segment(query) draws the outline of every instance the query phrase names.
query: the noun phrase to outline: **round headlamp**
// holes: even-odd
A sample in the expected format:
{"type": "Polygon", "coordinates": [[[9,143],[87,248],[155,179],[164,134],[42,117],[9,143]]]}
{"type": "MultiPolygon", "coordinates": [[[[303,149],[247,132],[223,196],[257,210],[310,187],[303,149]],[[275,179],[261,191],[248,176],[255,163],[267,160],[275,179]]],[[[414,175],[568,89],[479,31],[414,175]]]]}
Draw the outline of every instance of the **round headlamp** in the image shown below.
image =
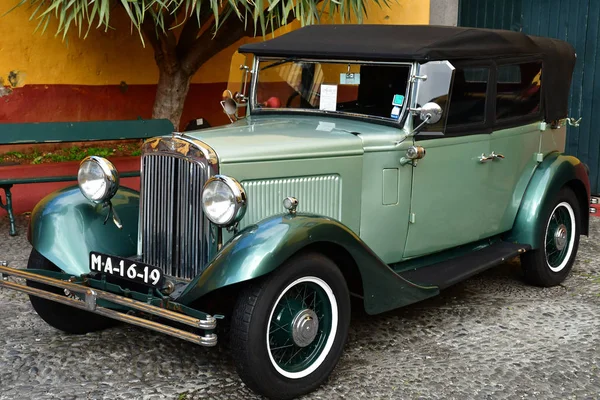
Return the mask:
{"type": "Polygon", "coordinates": [[[80,190],[85,197],[92,202],[97,203],[102,203],[108,200],[114,196],[119,186],[119,178],[118,171],[111,162],[104,158],[95,156],[90,156],[81,161],[78,173],[78,182],[80,190]]]}
{"type": "Polygon", "coordinates": [[[202,194],[202,206],[205,214],[210,221],[221,226],[228,226],[237,222],[242,218],[246,210],[247,201],[245,192],[242,186],[233,178],[222,175],[216,175],[208,180],[205,185],[202,194]]]}

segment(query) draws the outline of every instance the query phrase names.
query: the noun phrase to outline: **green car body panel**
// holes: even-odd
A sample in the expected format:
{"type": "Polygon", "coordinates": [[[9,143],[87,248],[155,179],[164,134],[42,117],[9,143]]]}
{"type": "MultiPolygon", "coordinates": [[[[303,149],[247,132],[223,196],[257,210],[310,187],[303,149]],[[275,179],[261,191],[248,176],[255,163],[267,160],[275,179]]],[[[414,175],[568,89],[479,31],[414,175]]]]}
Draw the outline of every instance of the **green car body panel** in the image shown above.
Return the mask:
{"type": "Polygon", "coordinates": [[[539,228],[544,216],[542,212],[547,203],[552,201],[561,189],[565,186],[569,186],[575,193],[580,201],[581,213],[581,234],[587,235],[589,230],[589,218],[588,207],[590,195],[590,190],[587,170],[583,163],[574,157],[564,155],[556,152],[548,155],[537,168],[530,182],[519,209],[513,228],[507,235],[507,240],[530,245],[534,248],[539,248],[543,242],[539,228]]]}
{"type": "MultiPolygon", "coordinates": [[[[354,260],[362,278],[365,308],[368,313],[375,314],[419,301],[439,293],[438,288],[417,286],[395,274],[372,250],[367,247],[355,233],[337,221],[325,217],[310,215],[279,215],[267,219],[248,227],[233,237],[212,261],[204,272],[190,284],[177,301],[184,304],[188,304],[210,292],[226,286],[260,277],[276,269],[292,256],[308,246],[315,244],[326,244],[335,245],[346,251],[354,260]]],[[[341,269],[350,268],[350,265],[340,265],[341,269]]]]}
{"type": "Polygon", "coordinates": [[[510,230],[520,205],[524,190],[536,166],[533,155],[538,151],[540,131],[538,123],[497,131],[490,134],[478,134],[449,138],[439,138],[421,141],[416,137],[417,143],[425,147],[427,153],[414,170],[411,211],[414,215],[415,223],[410,226],[404,257],[422,256],[496,235],[510,230]],[[483,163],[479,159],[480,155],[492,153],[503,154],[505,158],[483,163]]]}
{"type": "Polygon", "coordinates": [[[65,272],[77,276],[89,273],[89,254],[91,250],[126,257],[136,255],[139,211],[139,193],[130,189],[121,187],[113,198],[112,203],[123,224],[123,229],[118,229],[112,221],[105,222],[109,210],[98,204],[93,204],[83,196],[78,186],[73,186],[48,194],[32,211],[28,235],[31,243],[36,250],[65,272]]]}

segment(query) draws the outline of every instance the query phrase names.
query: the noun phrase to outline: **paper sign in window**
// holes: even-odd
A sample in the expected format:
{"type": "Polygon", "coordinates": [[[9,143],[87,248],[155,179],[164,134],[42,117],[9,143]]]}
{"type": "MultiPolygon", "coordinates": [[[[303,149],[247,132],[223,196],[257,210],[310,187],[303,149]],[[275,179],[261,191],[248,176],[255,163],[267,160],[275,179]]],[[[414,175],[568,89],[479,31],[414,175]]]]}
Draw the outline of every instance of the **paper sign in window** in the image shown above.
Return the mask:
{"type": "Polygon", "coordinates": [[[322,110],[332,111],[336,111],[337,101],[337,85],[322,84],[320,92],[320,100],[319,109],[322,110]]]}

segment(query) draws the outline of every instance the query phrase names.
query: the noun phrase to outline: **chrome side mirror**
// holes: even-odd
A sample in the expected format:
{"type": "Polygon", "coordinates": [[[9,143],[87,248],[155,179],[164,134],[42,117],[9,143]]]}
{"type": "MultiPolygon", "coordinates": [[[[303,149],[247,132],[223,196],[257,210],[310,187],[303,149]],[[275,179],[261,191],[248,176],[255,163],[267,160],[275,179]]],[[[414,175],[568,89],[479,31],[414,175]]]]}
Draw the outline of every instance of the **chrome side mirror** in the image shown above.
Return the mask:
{"type": "Polygon", "coordinates": [[[220,103],[226,115],[227,115],[231,122],[237,121],[239,119],[237,115],[238,108],[238,104],[233,98],[233,96],[229,90],[225,90],[223,93],[223,100],[220,101],[220,103]]]}
{"type": "Polygon", "coordinates": [[[441,106],[436,103],[432,102],[428,102],[421,107],[416,109],[411,109],[414,113],[418,114],[420,119],[425,123],[430,124],[434,124],[438,122],[441,118],[443,113],[441,106]]]}

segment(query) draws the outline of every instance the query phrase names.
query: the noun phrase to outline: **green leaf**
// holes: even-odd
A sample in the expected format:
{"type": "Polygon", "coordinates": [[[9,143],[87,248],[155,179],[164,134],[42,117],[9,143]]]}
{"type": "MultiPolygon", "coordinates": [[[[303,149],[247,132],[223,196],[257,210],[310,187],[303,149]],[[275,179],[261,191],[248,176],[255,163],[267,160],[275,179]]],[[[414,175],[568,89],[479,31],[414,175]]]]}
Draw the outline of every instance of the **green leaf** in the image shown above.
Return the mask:
{"type": "Polygon", "coordinates": [[[99,23],[97,27],[98,28],[104,23],[106,30],[108,29],[110,14],[109,4],[109,0],[92,0],[95,1],[100,1],[99,23]]]}
{"type": "Polygon", "coordinates": [[[28,1],[26,0],[21,0],[21,1],[7,11],[3,14],[1,15],[4,16],[8,14],[17,8],[23,5],[28,1]]]}

